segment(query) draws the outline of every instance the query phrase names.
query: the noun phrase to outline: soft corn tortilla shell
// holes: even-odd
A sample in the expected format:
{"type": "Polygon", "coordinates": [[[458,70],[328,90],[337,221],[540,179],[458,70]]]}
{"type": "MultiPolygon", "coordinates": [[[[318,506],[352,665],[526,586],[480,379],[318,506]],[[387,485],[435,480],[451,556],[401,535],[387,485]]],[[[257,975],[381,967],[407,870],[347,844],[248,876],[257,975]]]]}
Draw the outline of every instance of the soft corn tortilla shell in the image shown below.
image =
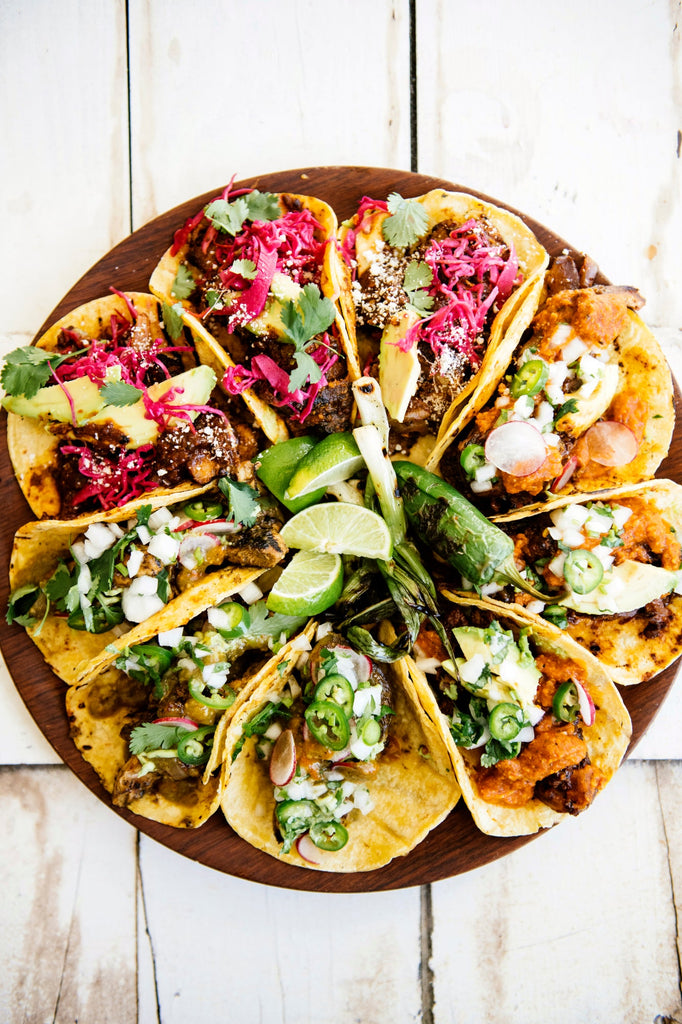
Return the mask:
{"type": "MultiPolygon", "coordinates": [[[[566,631],[605,665],[615,682],[621,685],[632,685],[649,679],[675,661],[682,653],[682,595],[674,594],[668,605],[672,618],[655,638],[648,639],[642,635],[650,620],[644,609],[627,619],[616,616],[580,615],[578,621],[567,626],[566,631]]],[[[647,501],[674,529],[682,540],[682,486],[668,480],[658,480],[633,486],[617,488],[589,495],[589,500],[610,501],[636,496],[647,501]]],[[[567,498],[554,500],[541,507],[543,512],[588,500],[587,495],[579,494],[567,498]]],[[[525,510],[517,515],[505,517],[505,521],[522,529],[528,514],[525,510]]]]}
{"type": "MultiPolygon", "coordinates": [[[[230,764],[231,752],[241,735],[243,724],[267,702],[268,696],[279,692],[284,685],[287,673],[271,676],[232,719],[228,727],[225,748],[228,777],[221,804],[227,821],[240,836],[255,847],[289,864],[323,871],[344,872],[372,870],[385,865],[395,857],[407,854],[453,809],[460,795],[442,728],[422,706],[418,689],[406,673],[393,674],[393,687],[395,714],[391,721],[391,755],[378,758],[376,774],[365,779],[375,807],[365,816],[355,809],[344,821],[350,835],[346,847],[335,853],[316,850],[319,863],[314,865],[302,859],[293,847],[289,854],[283,854],[273,826],[275,802],[267,762],[257,757],[255,738],[248,738],[235,761],[230,764]]],[[[365,778],[358,773],[359,782],[365,778]]]]}
{"type": "MultiPolygon", "coordinates": [[[[60,515],[61,503],[56,476],[59,439],[44,428],[40,420],[7,413],[7,436],[8,450],[19,485],[36,518],[54,519],[60,515]]],[[[98,339],[111,316],[116,313],[129,317],[128,306],[119,295],[113,294],[84,304],[63,317],[45,332],[36,343],[37,347],[50,351],[55,349],[60,331],[67,328],[78,330],[87,338],[98,339]]],[[[130,292],[126,294],[138,311],[146,313],[154,331],[162,332],[157,299],[150,294],[130,292]]],[[[168,490],[158,488],[145,494],[146,503],[155,495],[168,495],[168,490]]],[[[176,492],[193,492],[197,489],[191,483],[177,487],[176,492]]],[[[123,507],[127,510],[135,506],[132,502],[123,507]]]]}
{"type": "MultiPolygon", "coordinates": [[[[132,625],[120,636],[121,624],[117,629],[95,634],[70,628],[64,615],[49,613],[43,622],[27,628],[27,632],[55,673],[69,685],[77,682],[108,657],[104,649],[111,646],[121,649],[125,646],[142,642],[143,637],[171,628],[178,617],[194,609],[189,617],[223,600],[262,574],[263,568],[228,567],[212,573],[173,599],[158,612],[140,624],[132,625]]],[[[163,496],[147,499],[138,499],[127,506],[125,515],[117,508],[106,513],[84,516],[72,521],[43,520],[26,524],[20,528],[15,536],[9,571],[10,591],[15,591],[25,584],[43,582],[51,576],[61,559],[67,557],[71,543],[94,522],[114,522],[126,519],[134,509],[146,504],[155,508],[178,501],[180,497],[177,492],[166,492],[163,496]]],[[[186,496],[194,496],[207,490],[209,485],[189,491],[186,496]]]]}
{"type": "MultiPolygon", "coordinates": [[[[504,627],[518,633],[521,628],[530,628],[535,649],[573,659],[584,667],[589,690],[596,708],[596,717],[593,726],[583,728],[591,762],[601,770],[609,781],[621,762],[626,751],[631,734],[631,722],[626,708],[616,688],[605,669],[597,659],[559,629],[499,602],[464,598],[444,590],[444,596],[457,605],[491,611],[504,627]]],[[[478,827],[486,834],[497,836],[514,836],[531,834],[557,823],[570,815],[557,812],[535,798],[522,808],[509,808],[485,802],[478,796],[473,768],[479,761],[481,751],[468,751],[457,747],[446,726],[447,740],[464,800],[478,827]]],[[[428,687],[426,676],[417,667],[413,660],[407,658],[408,669],[417,686],[428,687]]]]}
{"type": "MultiPolygon", "coordinates": [[[[122,734],[123,729],[136,721],[135,709],[125,706],[125,675],[113,665],[116,654],[108,653],[78,685],[71,686],[66,695],[66,706],[73,741],[85,759],[93,766],[107,791],[112,792],[116,776],[129,757],[127,741],[122,734]],[[93,701],[101,705],[103,695],[119,691],[121,703],[107,716],[93,713],[93,701]]],[[[217,809],[225,783],[227,770],[224,757],[225,738],[230,720],[250,698],[254,691],[275,673],[279,664],[309,645],[313,629],[310,624],[303,633],[289,641],[255,673],[247,677],[239,688],[233,705],[224,712],[217,724],[211,756],[204,771],[203,781],[197,780],[190,802],[180,802],[162,791],[146,795],[128,805],[130,810],[144,817],[177,827],[197,827],[217,809]]],[[[161,630],[185,624],[204,608],[192,608],[192,614],[176,612],[175,621],[153,630],[145,623],[146,631],[137,642],[148,642],[161,630]]],[[[221,594],[216,599],[217,604],[231,595],[221,594]]]]}
{"type": "MultiPolygon", "coordinates": [[[[331,240],[326,247],[320,283],[322,294],[332,299],[337,307],[336,321],[344,351],[351,381],[360,377],[360,371],[354,333],[349,330],[341,310],[345,308],[350,294],[350,275],[339,253],[336,243],[337,219],[331,206],[314,197],[284,193],[289,199],[299,200],[302,206],[310,211],[331,240]]],[[[229,353],[204,326],[194,305],[188,299],[181,300],[183,321],[192,330],[200,360],[213,368],[220,382],[227,369],[235,365],[229,353]]],[[[174,306],[178,301],[171,291],[179,268],[183,262],[188,248],[185,244],[173,255],[171,246],[164,254],[152,274],[149,284],[150,290],[162,301],[174,306]]],[[[285,440],[290,436],[285,422],[273,407],[263,401],[249,388],[240,393],[245,403],[269,440],[274,443],[285,440]]],[[[280,206],[284,214],[288,208],[280,197],[280,206]]]]}
{"type": "MultiPolygon", "coordinates": [[[[550,257],[531,230],[519,217],[504,209],[478,199],[470,194],[436,189],[414,199],[424,207],[429,217],[429,231],[440,223],[451,222],[459,226],[471,218],[487,221],[499,234],[507,245],[514,248],[524,280],[520,286],[514,290],[496,316],[491,327],[489,339],[481,366],[444,415],[438,435],[439,440],[453,428],[469,405],[467,399],[488,376],[490,367],[496,358],[508,360],[537,308],[545,270],[550,257]]],[[[354,306],[349,294],[350,306],[345,317],[355,328],[354,306]]],[[[342,229],[342,239],[349,229],[342,229]]]]}
{"type": "MultiPolygon", "coordinates": [[[[600,467],[598,473],[590,472],[590,476],[582,480],[577,472],[560,492],[562,497],[576,493],[582,494],[603,489],[638,483],[651,478],[669,450],[675,423],[672,377],[667,361],[656,338],[636,313],[627,310],[627,326],[614,342],[618,354],[619,378],[617,394],[627,389],[645,398],[648,403],[649,413],[644,436],[635,458],[627,465],[612,467],[600,467]]],[[[428,468],[436,470],[443,454],[458,434],[492,396],[511,361],[512,353],[507,353],[504,345],[505,357],[493,361],[486,374],[485,385],[444,435],[429,459],[428,468]]],[[[544,502],[536,501],[523,508],[526,515],[544,506],[544,502]]],[[[499,521],[508,517],[495,517],[499,521]]]]}

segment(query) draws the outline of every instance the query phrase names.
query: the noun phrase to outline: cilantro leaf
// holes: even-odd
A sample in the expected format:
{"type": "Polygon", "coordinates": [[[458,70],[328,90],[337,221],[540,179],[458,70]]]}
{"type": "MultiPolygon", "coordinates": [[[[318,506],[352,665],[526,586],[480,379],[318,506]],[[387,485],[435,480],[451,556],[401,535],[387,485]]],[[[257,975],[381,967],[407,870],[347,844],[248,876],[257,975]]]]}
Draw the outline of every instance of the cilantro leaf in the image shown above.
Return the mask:
{"type": "Polygon", "coordinates": [[[134,405],[141,399],[143,392],[139,389],[122,381],[106,383],[100,390],[100,394],[108,404],[120,407],[134,405]]]}
{"type": "Polygon", "coordinates": [[[45,596],[54,603],[58,603],[66,597],[69,591],[77,582],[77,571],[69,572],[68,568],[64,562],[60,562],[57,568],[44,587],[45,596]]]}
{"type": "Polygon", "coordinates": [[[182,304],[178,302],[171,306],[166,303],[162,304],[162,314],[163,320],[167,333],[173,341],[177,341],[182,333],[184,325],[182,317],[182,304]]]}
{"type": "Polygon", "coordinates": [[[249,607],[248,616],[248,624],[244,635],[279,639],[282,634],[287,638],[300,626],[306,622],[306,617],[292,616],[281,613],[270,612],[265,601],[258,601],[249,607]]]}
{"type": "Polygon", "coordinates": [[[171,293],[175,298],[180,300],[188,298],[193,292],[196,286],[192,273],[186,265],[181,263],[178,268],[173,284],[171,288],[171,293]]]}
{"type": "Polygon", "coordinates": [[[404,248],[414,244],[427,232],[429,221],[428,212],[420,203],[413,199],[405,199],[397,193],[390,193],[387,203],[390,216],[382,221],[382,233],[385,240],[391,245],[398,248],[404,248]]]}
{"type": "Polygon", "coordinates": [[[409,303],[417,313],[426,313],[432,309],[434,301],[433,297],[428,294],[425,289],[433,283],[433,274],[431,269],[425,261],[413,261],[408,264],[405,272],[403,286],[408,295],[409,303]]]}
{"type": "Polygon", "coordinates": [[[568,414],[576,413],[578,410],[577,399],[571,398],[561,405],[557,411],[553,423],[554,427],[562,417],[568,414]]]}
{"type": "Polygon", "coordinates": [[[224,308],[224,292],[221,290],[209,288],[211,289],[207,289],[205,297],[209,310],[219,310],[224,308]]]}
{"type": "Polygon", "coordinates": [[[230,268],[231,272],[239,275],[246,280],[253,280],[257,275],[257,268],[255,263],[248,259],[238,259],[233,262],[230,268]]]}
{"type": "Polygon", "coordinates": [[[335,320],[336,312],[334,304],[330,298],[321,295],[319,288],[313,284],[307,284],[296,302],[303,318],[308,341],[327,330],[335,320]]]}
{"type": "Polygon", "coordinates": [[[131,753],[135,755],[148,751],[158,749],[173,749],[188,730],[179,726],[172,726],[165,724],[149,722],[135,727],[131,732],[129,744],[131,753]]]}
{"type": "Polygon", "coordinates": [[[258,492],[248,484],[231,480],[227,477],[219,478],[218,485],[221,491],[228,500],[230,505],[230,514],[236,525],[242,525],[246,527],[253,526],[261,509],[258,492]]]}
{"type": "Polygon", "coordinates": [[[29,627],[39,621],[29,613],[40,593],[40,587],[33,584],[26,584],[10,594],[6,616],[6,620],[8,624],[16,623],[25,627],[29,627]]]}
{"type": "Polygon", "coordinates": [[[253,221],[271,221],[277,219],[282,215],[280,210],[279,201],[276,195],[271,193],[262,193],[256,189],[244,197],[248,207],[248,218],[253,221]]]}
{"type": "Polygon", "coordinates": [[[205,214],[213,226],[224,233],[237,235],[248,215],[248,205],[244,196],[231,201],[223,199],[214,200],[205,207],[205,214]]]}
{"type": "Polygon", "coordinates": [[[8,395],[18,396],[22,395],[29,399],[35,396],[51,377],[52,370],[77,353],[70,352],[62,355],[33,346],[24,346],[14,350],[5,357],[5,364],[0,375],[0,382],[8,395]]]}
{"type": "Polygon", "coordinates": [[[308,378],[312,384],[321,380],[321,370],[315,360],[305,352],[305,346],[325,331],[335,321],[336,311],[333,301],[323,295],[315,284],[308,284],[303,289],[295,304],[291,299],[283,304],[281,318],[287,342],[294,345],[296,367],[290,376],[288,391],[291,393],[304,386],[308,378]]]}
{"type": "Polygon", "coordinates": [[[311,384],[316,383],[321,379],[322,372],[320,367],[313,357],[303,350],[297,350],[294,354],[294,358],[296,362],[296,367],[290,375],[289,387],[288,389],[290,393],[304,387],[309,378],[311,384]]]}

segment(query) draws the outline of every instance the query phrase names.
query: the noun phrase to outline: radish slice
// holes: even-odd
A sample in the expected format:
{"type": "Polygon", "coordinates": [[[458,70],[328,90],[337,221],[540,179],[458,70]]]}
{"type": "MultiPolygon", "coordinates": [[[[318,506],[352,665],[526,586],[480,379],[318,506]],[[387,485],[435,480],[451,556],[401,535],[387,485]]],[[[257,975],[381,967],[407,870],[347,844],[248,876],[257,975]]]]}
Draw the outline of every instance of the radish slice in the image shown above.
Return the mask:
{"type": "Polygon", "coordinates": [[[595,424],[587,431],[586,438],[589,454],[592,461],[604,466],[613,467],[626,465],[633,461],[639,449],[639,445],[633,432],[626,425],[616,421],[605,420],[595,424]]]}
{"type": "Polygon", "coordinates": [[[198,727],[197,723],[188,718],[182,717],[165,717],[154,720],[154,724],[164,724],[182,727],[194,732],[198,727]]]}
{"type": "Polygon", "coordinates": [[[277,739],[272,751],[269,770],[270,780],[274,786],[281,787],[287,785],[294,775],[296,768],[296,751],[293,733],[289,728],[282,732],[277,739]]]}
{"type": "Polygon", "coordinates": [[[575,471],[578,467],[578,461],[577,456],[571,456],[559,475],[555,479],[550,488],[552,493],[556,493],[566,486],[575,471]]]}
{"type": "Polygon", "coordinates": [[[318,859],[319,853],[318,849],[311,839],[307,832],[297,839],[295,844],[297,851],[302,858],[309,863],[316,864],[320,863],[318,859]]]}
{"type": "Polygon", "coordinates": [[[535,473],[543,464],[547,456],[546,446],[541,434],[532,424],[524,421],[509,421],[492,430],[485,443],[485,459],[502,472],[521,477],[535,473]]]}
{"type": "Polygon", "coordinates": [[[369,657],[346,646],[338,645],[332,649],[332,653],[337,650],[343,653],[343,655],[351,660],[358,682],[365,682],[370,679],[372,671],[372,662],[369,657]]]}
{"type": "Polygon", "coordinates": [[[586,689],[581,684],[574,680],[574,684],[576,687],[578,698],[580,714],[587,726],[593,725],[596,716],[596,712],[594,704],[590,695],[586,689]]]}
{"type": "Polygon", "coordinates": [[[222,519],[209,521],[202,523],[195,523],[188,525],[186,529],[194,535],[201,534],[209,534],[213,535],[230,534],[240,532],[240,527],[230,520],[222,519]]]}

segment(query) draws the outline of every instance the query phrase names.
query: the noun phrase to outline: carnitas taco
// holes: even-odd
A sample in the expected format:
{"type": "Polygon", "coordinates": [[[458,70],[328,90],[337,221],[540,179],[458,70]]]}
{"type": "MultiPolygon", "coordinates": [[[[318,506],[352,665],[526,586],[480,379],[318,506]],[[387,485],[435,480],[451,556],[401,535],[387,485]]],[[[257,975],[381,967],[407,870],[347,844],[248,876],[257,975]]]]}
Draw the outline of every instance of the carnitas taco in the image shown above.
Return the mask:
{"type": "Polygon", "coordinates": [[[682,548],[682,487],[672,481],[658,480],[601,493],[588,500],[578,495],[549,503],[543,511],[530,516],[518,514],[499,524],[513,540],[516,567],[536,589],[547,596],[540,600],[507,585],[491,584],[483,591],[499,600],[511,600],[561,627],[605,664],[614,681],[625,686],[647,680],[673,662],[682,652],[682,548]]]}
{"type": "Polygon", "coordinates": [[[190,333],[168,307],[162,312],[152,295],[116,293],[81,306],[58,321],[32,346],[17,349],[6,357],[0,380],[6,392],[2,404],[8,411],[8,447],[18,482],[36,517],[61,519],[122,506],[139,496],[205,485],[225,474],[236,479],[250,470],[249,458],[259,450],[259,434],[227,408],[212,368],[199,362],[190,333]]]}
{"type": "Polygon", "coordinates": [[[347,320],[356,324],[361,363],[366,372],[378,377],[395,436],[438,435],[451,425],[464,401],[479,381],[486,379],[492,357],[509,359],[535,308],[548,256],[530,229],[516,215],[467,194],[438,189],[410,200],[393,193],[385,202],[364,197],[355,215],[341,227],[342,251],[353,273],[352,304],[344,306],[347,320]]]}
{"type": "Polygon", "coordinates": [[[222,800],[224,815],[237,833],[254,846],[290,864],[311,869],[339,872],[373,870],[412,850],[452,809],[460,794],[451,763],[435,705],[423,705],[412,681],[356,652],[342,636],[330,633],[321,637],[310,654],[281,665],[240,708],[228,726],[225,747],[226,769],[229,776],[222,800]]]}
{"type": "Polygon", "coordinates": [[[287,549],[279,534],[281,519],[277,504],[246,484],[222,478],[216,487],[183,500],[139,499],[128,505],[125,515],[119,510],[63,521],[42,520],[24,525],[16,533],[11,559],[8,621],[24,626],[54,671],[69,684],[74,683],[92,660],[107,648],[136,643],[138,636],[175,620],[185,607],[209,605],[216,588],[233,579],[236,586],[247,585],[266,568],[274,566],[284,557],[287,549]],[[235,566],[254,567],[236,571],[235,566]]]}
{"type": "Polygon", "coordinates": [[[351,283],[336,240],[337,219],[331,207],[315,197],[285,193],[262,193],[255,189],[232,190],[231,185],[184,224],[152,275],[149,289],[177,311],[201,339],[203,361],[219,366],[222,385],[230,395],[241,395],[269,439],[275,442],[310,429],[331,433],[349,428],[353,402],[350,383],[360,375],[356,353],[339,306],[351,283]]]}
{"type": "Polygon", "coordinates": [[[488,835],[507,836],[531,834],[587,809],[613,775],[625,753],[631,733],[630,717],[616,688],[599,660],[555,627],[495,601],[469,600],[444,592],[452,604],[442,612],[456,657],[451,661],[436,634],[423,629],[415,649],[419,660],[406,659],[404,670],[420,686],[431,685],[439,703],[448,734],[462,796],[479,828],[488,835]]]}
{"type": "Polygon", "coordinates": [[[498,387],[483,409],[472,401],[464,418],[473,418],[466,430],[451,430],[431,454],[430,468],[440,463],[442,474],[475,501],[486,514],[503,514],[518,507],[537,505],[554,496],[593,491],[650,479],[667,453],[674,424],[672,382],[669,368],[657,341],[636,313],[644,301],[633,288],[596,285],[548,294],[509,366],[499,362],[494,377],[498,387]]]}
{"type": "Polygon", "coordinates": [[[149,632],[93,667],[83,681],[67,690],[66,703],[72,738],[85,759],[94,767],[116,806],[127,807],[136,814],[177,827],[197,827],[217,809],[224,784],[223,755],[224,734],[230,717],[282,660],[294,656],[305,642],[304,619],[270,613],[263,600],[249,604],[236,593],[224,592],[212,606],[179,622],[177,616],[173,624],[159,633],[149,632]]]}

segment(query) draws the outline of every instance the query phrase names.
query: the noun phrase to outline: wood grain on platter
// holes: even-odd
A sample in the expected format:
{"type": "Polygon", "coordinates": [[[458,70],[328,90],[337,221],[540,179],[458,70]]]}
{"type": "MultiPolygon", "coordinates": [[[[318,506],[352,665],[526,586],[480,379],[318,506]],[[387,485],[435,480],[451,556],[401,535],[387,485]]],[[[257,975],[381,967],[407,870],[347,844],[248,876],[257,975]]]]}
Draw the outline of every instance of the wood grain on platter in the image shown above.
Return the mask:
{"type": "MultiPolygon", "coordinates": [[[[283,864],[246,844],[230,829],[219,812],[197,830],[174,829],[136,816],[124,809],[111,808],[141,831],[175,851],[225,873],[270,885],[313,891],[344,892],[378,891],[425,884],[468,871],[508,854],[537,836],[502,839],[486,836],[477,830],[462,800],[449,817],[409,854],[374,872],[343,875],[298,868],[283,864]]],[[[217,183],[215,191],[192,199],[152,221],[117,245],[71,288],[38,331],[36,338],[52,323],[78,305],[108,293],[110,286],[123,290],[147,291],[152,270],[185,219],[220,192],[225,183],[217,183]]],[[[6,625],[4,615],[0,616],[0,643],[16,687],[40,729],[71,770],[101,799],[111,807],[110,796],[70,741],[64,704],[66,685],[51,673],[38,650],[22,629],[6,625]]],[[[348,166],[309,168],[262,175],[237,184],[268,190],[314,194],[332,205],[340,221],[353,214],[363,194],[382,199],[393,190],[408,198],[438,187],[473,191],[440,179],[397,170],[348,166]]],[[[4,511],[0,525],[0,605],[6,607],[8,592],[8,566],[13,537],[19,526],[33,517],[17,485],[9,458],[4,423],[0,443],[0,479],[3,485],[4,511]]],[[[650,681],[621,691],[633,721],[633,738],[630,753],[653,719],[674,680],[677,666],[672,666],[650,681]]],[[[671,450],[656,475],[682,481],[682,431],[679,426],[682,403],[678,388],[674,388],[677,422],[671,450]]],[[[538,223],[515,210],[524,219],[553,256],[572,246],[538,223]]],[[[494,204],[505,206],[500,200],[474,193],[494,204]]],[[[588,813],[599,814],[599,800],[588,813]]]]}

